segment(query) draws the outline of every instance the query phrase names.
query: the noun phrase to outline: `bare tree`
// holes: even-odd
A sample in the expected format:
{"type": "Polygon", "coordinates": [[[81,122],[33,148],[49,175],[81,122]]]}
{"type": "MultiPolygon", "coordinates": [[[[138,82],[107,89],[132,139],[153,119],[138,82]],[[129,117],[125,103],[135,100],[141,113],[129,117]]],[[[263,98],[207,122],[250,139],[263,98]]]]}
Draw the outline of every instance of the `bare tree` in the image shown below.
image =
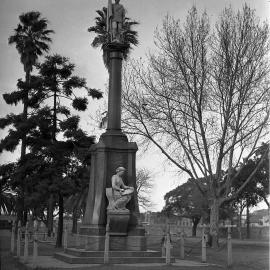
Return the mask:
{"type": "Polygon", "coordinates": [[[136,187],[138,199],[138,203],[140,207],[144,208],[146,210],[150,208],[153,204],[151,200],[151,192],[154,186],[153,179],[151,174],[149,170],[145,169],[140,169],[137,171],[136,180],[136,187]]]}
{"type": "Polygon", "coordinates": [[[168,15],[164,20],[162,28],[158,30],[155,35],[156,53],[149,53],[148,62],[132,61],[125,70],[123,82],[124,88],[124,121],[127,132],[138,135],[146,142],[150,142],[160,149],[169,161],[190,177],[204,194],[199,178],[204,177],[207,182],[210,210],[210,233],[213,238],[214,247],[218,244],[218,226],[219,208],[225,201],[233,200],[252,178],[253,172],[239,189],[232,193],[231,185],[237,175],[233,174],[235,167],[240,174],[243,161],[254,154],[260,141],[269,131],[269,68],[267,56],[269,52],[269,27],[266,22],[261,23],[255,15],[255,11],[245,5],[242,10],[236,13],[230,8],[224,9],[212,32],[207,14],[198,15],[195,6],[190,10],[184,24],[168,15]]]}

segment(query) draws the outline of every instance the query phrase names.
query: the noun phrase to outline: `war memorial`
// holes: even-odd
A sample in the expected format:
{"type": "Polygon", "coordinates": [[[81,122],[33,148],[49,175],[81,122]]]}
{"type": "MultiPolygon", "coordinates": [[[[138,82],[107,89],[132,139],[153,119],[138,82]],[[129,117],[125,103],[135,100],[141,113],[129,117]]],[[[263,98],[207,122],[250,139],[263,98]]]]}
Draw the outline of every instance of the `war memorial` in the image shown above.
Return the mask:
{"type": "Polygon", "coordinates": [[[226,3],[218,19],[211,0],[194,3],[173,0],[169,3],[160,0],[150,1],[131,1],[109,0],[101,7],[99,1],[51,1],[28,1],[24,4],[17,0],[15,5],[7,1],[3,6],[4,30],[0,35],[6,39],[2,44],[2,90],[15,88],[14,75],[24,73],[25,79],[19,78],[14,91],[1,94],[4,101],[0,119],[0,128],[5,136],[0,138],[0,152],[3,163],[0,167],[0,269],[7,270],[29,269],[131,269],[195,269],[200,266],[207,270],[226,269],[269,269],[269,75],[270,27],[266,20],[262,24],[254,12],[265,18],[264,8],[254,2],[250,8],[248,4],[226,3]],[[90,41],[93,48],[101,48],[101,55],[90,50],[82,27],[89,18],[96,20],[87,30],[96,36],[90,41]],[[48,55],[54,31],[47,28],[49,21],[34,9],[47,13],[55,24],[59,39],[52,46],[53,55],[48,55]],[[67,57],[53,53],[57,49],[68,54],[78,62],[78,69],[87,79],[74,74],[75,65],[67,57]],[[132,26],[142,24],[140,31],[140,47],[126,64],[132,48],[139,44],[138,33],[132,26]],[[106,91],[108,95],[107,108],[94,101],[103,98],[102,88],[107,81],[106,91]],[[20,57],[20,67],[17,55],[10,51],[8,45],[15,45],[20,57]],[[14,25],[20,11],[19,22],[10,37],[10,25],[14,25]],[[126,5],[130,11],[137,20],[131,20],[127,14],[126,5]],[[98,121],[91,115],[95,113],[100,117],[98,121]],[[13,153],[10,161],[7,151],[13,153]],[[98,88],[89,87],[87,81],[98,88]],[[26,8],[33,11],[23,13],[26,8]],[[188,6],[188,14],[184,17],[188,6]],[[99,140],[95,139],[98,132],[99,140]]]}
{"type": "Polygon", "coordinates": [[[67,248],[64,253],[56,253],[55,257],[66,262],[73,263],[103,263],[104,257],[106,226],[109,236],[109,261],[113,263],[160,262],[165,262],[165,257],[162,258],[160,252],[147,250],[145,231],[138,220],[139,212],[137,197],[135,190],[136,180],[136,152],[138,149],[136,142],[129,142],[127,136],[121,131],[121,95],[122,67],[123,53],[128,45],[123,42],[122,33],[122,25],[125,19],[125,8],[117,1],[113,4],[108,0],[107,14],[107,30],[110,35],[108,42],[103,48],[109,55],[109,86],[108,109],[108,124],[106,132],[101,135],[99,142],[90,149],[91,153],[91,168],[88,197],[85,214],[82,225],[80,228],[80,241],[79,248],[67,248]]]}

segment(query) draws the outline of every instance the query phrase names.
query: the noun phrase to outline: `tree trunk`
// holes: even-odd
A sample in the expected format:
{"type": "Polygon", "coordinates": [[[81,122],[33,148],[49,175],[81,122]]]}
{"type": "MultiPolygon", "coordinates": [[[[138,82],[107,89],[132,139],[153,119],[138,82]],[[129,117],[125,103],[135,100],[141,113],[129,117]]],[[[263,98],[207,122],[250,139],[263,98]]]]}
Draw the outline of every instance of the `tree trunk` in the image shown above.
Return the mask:
{"type": "MultiPolygon", "coordinates": [[[[21,175],[21,181],[20,186],[21,192],[21,196],[18,197],[18,206],[19,206],[17,210],[17,219],[21,221],[23,227],[26,223],[24,214],[25,210],[25,204],[24,202],[25,190],[24,175],[21,175]]],[[[21,120],[25,123],[26,119],[27,121],[28,107],[28,89],[23,100],[23,120],[21,120]]],[[[20,160],[21,160],[25,157],[26,153],[26,134],[24,134],[21,141],[21,153],[20,160]]],[[[30,71],[26,71],[25,80],[28,86],[30,83],[30,71]]]]}
{"type": "Polygon", "coordinates": [[[53,220],[54,204],[54,199],[52,194],[51,194],[48,201],[47,219],[47,224],[48,234],[49,238],[52,234],[53,230],[53,220]]]}
{"type": "Polygon", "coordinates": [[[24,197],[22,193],[22,191],[20,192],[19,193],[17,201],[17,219],[19,222],[20,220],[22,224],[23,221],[24,203],[24,197]]]}
{"type": "Polygon", "coordinates": [[[59,203],[58,201],[59,207],[59,212],[58,229],[57,234],[56,247],[62,247],[62,243],[63,227],[63,212],[64,214],[63,198],[62,196],[59,192],[59,203]]]}
{"type": "Polygon", "coordinates": [[[192,221],[193,221],[192,232],[192,236],[195,237],[196,237],[197,226],[200,220],[201,219],[195,218],[193,218],[192,221]]]}
{"type": "Polygon", "coordinates": [[[212,246],[213,248],[217,248],[219,246],[218,243],[219,222],[219,203],[217,199],[215,198],[214,197],[212,204],[210,208],[210,234],[212,246]]]}
{"type": "Polygon", "coordinates": [[[78,215],[78,211],[75,207],[73,210],[72,219],[72,233],[76,234],[77,232],[77,227],[78,215]]]}
{"type": "Polygon", "coordinates": [[[238,216],[238,231],[239,239],[243,240],[242,239],[242,230],[241,232],[242,224],[242,209],[240,209],[238,216]]]}
{"type": "Polygon", "coordinates": [[[24,207],[23,218],[23,225],[25,226],[27,222],[27,215],[28,217],[27,209],[28,208],[24,207]]]}
{"type": "Polygon", "coordinates": [[[249,211],[249,207],[247,204],[246,219],[246,238],[249,239],[250,237],[250,216],[249,211]]]}

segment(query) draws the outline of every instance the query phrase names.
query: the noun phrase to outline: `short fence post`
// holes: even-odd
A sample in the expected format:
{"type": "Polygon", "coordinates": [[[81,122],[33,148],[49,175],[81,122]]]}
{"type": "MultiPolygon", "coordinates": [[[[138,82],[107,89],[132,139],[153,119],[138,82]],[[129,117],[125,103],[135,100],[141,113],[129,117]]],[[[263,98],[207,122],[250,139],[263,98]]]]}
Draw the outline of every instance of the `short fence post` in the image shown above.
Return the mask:
{"type": "Polygon", "coordinates": [[[68,235],[67,224],[66,224],[64,228],[64,242],[63,240],[64,244],[63,242],[64,248],[65,251],[67,248],[68,235]]]}
{"type": "Polygon", "coordinates": [[[170,265],[171,263],[171,250],[170,235],[170,229],[168,224],[167,227],[166,242],[166,265],[170,265]]]}
{"type": "Polygon", "coordinates": [[[43,240],[46,241],[47,241],[47,233],[48,235],[47,231],[44,231],[43,240]]]}
{"type": "Polygon", "coordinates": [[[184,260],[185,255],[184,248],[184,234],[181,230],[180,237],[180,259],[184,260]]]}
{"type": "Polygon", "coordinates": [[[164,232],[162,240],[163,240],[162,243],[162,257],[165,257],[166,255],[166,233],[164,232]]]}
{"type": "Polygon", "coordinates": [[[15,234],[15,222],[13,219],[12,224],[11,239],[11,253],[14,253],[14,248],[15,234]]]}
{"type": "Polygon", "coordinates": [[[20,255],[20,248],[21,234],[21,221],[18,221],[18,225],[17,236],[17,256],[19,259],[20,255]]]}
{"type": "Polygon", "coordinates": [[[110,230],[109,226],[109,222],[108,220],[106,227],[105,243],[104,254],[104,264],[109,264],[109,245],[110,239],[109,228],[110,230]]]}
{"type": "Polygon", "coordinates": [[[28,245],[29,241],[28,234],[28,223],[27,221],[25,228],[25,237],[24,252],[24,261],[25,263],[28,259],[28,245]]]}
{"type": "Polygon", "coordinates": [[[206,238],[205,229],[205,225],[203,225],[202,232],[202,262],[205,263],[206,261],[206,238]]]}
{"type": "Polygon", "coordinates": [[[33,267],[36,267],[37,263],[38,251],[38,242],[37,229],[37,225],[35,221],[34,224],[34,231],[33,246],[33,267]]]}
{"type": "Polygon", "coordinates": [[[232,267],[233,263],[232,256],[232,247],[231,232],[231,228],[232,227],[228,226],[228,230],[227,245],[227,265],[228,267],[232,267]]]}

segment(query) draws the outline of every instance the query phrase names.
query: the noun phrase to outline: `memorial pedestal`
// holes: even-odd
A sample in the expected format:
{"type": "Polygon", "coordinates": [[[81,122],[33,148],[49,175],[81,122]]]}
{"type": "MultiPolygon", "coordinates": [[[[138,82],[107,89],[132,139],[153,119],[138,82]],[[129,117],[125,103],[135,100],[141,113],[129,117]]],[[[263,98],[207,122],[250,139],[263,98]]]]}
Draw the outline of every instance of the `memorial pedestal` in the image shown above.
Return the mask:
{"type": "Polygon", "coordinates": [[[99,142],[91,147],[91,168],[88,194],[85,213],[82,226],[80,228],[80,242],[76,249],[68,249],[63,253],[54,254],[57,258],[70,263],[104,263],[105,231],[108,216],[110,220],[110,231],[106,241],[109,240],[109,262],[114,263],[157,262],[164,262],[165,259],[160,257],[159,252],[147,251],[146,243],[145,230],[138,223],[139,211],[136,190],[136,158],[137,144],[133,142],[128,142],[127,136],[121,132],[121,85],[122,77],[121,73],[122,67],[123,52],[128,48],[128,44],[108,43],[102,47],[110,55],[110,67],[108,113],[108,126],[107,130],[100,138],[99,142]],[[117,167],[124,167],[126,170],[125,176],[123,180],[126,186],[134,187],[134,193],[126,206],[128,210],[122,213],[118,213],[107,210],[108,205],[108,201],[106,197],[106,189],[111,188],[111,179],[117,167]]]}
{"type": "Polygon", "coordinates": [[[111,188],[111,178],[117,167],[122,166],[126,168],[126,173],[124,179],[125,184],[133,187],[136,191],[136,176],[135,167],[137,146],[136,143],[128,142],[127,138],[121,131],[117,132],[108,132],[102,135],[99,142],[90,149],[91,153],[91,169],[88,195],[85,214],[83,223],[80,229],[80,234],[86,238],[86,245],[83,240],[82,247],[84,244],[87,250],[104,250],[105,230],[107,222],[107,215],[111,217],[111,222],[112,235],[110,241],[111,248],[114,250],[146,250],[145,229],[138,224],[138,217],[139,213],[136,193],[126,205],[127,211],[116,211],[107,210],[108,202],[106,195],[106,188],[111,188]],[[120,223],[117,225],[117,219],[120,223]],[[122,227],[120,232],[118,229],[122,227]]]}

